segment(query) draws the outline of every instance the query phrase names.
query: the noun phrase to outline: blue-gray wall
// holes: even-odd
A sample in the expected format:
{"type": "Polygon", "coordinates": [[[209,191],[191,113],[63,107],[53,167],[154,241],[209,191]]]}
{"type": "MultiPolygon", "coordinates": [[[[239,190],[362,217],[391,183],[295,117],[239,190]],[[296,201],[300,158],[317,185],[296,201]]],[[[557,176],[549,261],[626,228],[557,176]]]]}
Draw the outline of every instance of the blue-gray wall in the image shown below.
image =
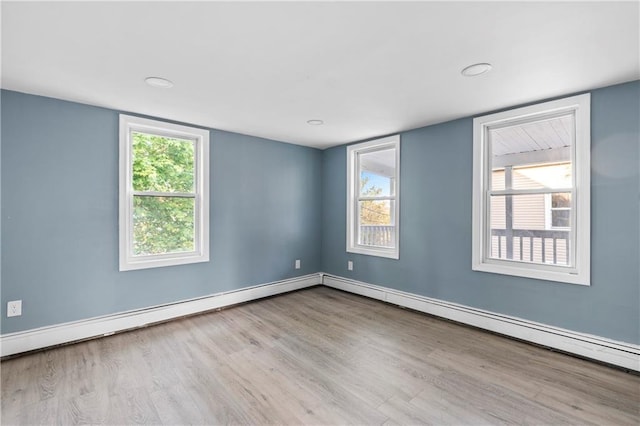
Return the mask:
{"type": "Polygon", "coordinates": [[[322,267],[325,272],[405,291],[631,343],[640,343],[640,189],[639,124],[640,81],[592,91],[592,136],[591,283],[589,287],[471,271],[472,191],[472,117],[401,133],[401,169],[400,260],[395,260],[345,253],[346,188],[346,147],[341,145],[323,152],[323,218],[322,267]],[[347,271],[347,260],[354,260],[354,271],[347,271]]]}
{"type": "Polygon", "coordinates": [[[1,227],[1,294],[2,334],[191,298],[321,271],[631,343],[640,343],[640,150],[639,119],[640,81],[592,91],[592,287],[586,287],[471,271],[471,210],[472,118],[468,118],[401,133],[401,234],[400,261],[345,253],[346,146],[321,151],[211,129],[211,262],[206,263],[118,273],[118,115],[116,111],[2,90],[1,227]],[[23,316],[6,319],[6,301],[23,299],[23,316]],[[302,258],[302,270],[294,271],[292,260],[302,258]],[[347,272],[346,264],[351,258],[356,270],[347,272]]]}
{"type": "Polygon", "coordinates": [[[118,272],[118,111],[7,91],[1,91],[2,111],[2,208],[1,333],[7,333],[182,300],[320,271],[321,177],[322,152],[314,149],[215,130],[211,130],[211,262],[128,272],[118,272]],[[15,299],[23,299],[23,316],[6,318],[6,302],[15,299]],[[294,259],[302,259],[302,270],[293,270],[294,259]]]}

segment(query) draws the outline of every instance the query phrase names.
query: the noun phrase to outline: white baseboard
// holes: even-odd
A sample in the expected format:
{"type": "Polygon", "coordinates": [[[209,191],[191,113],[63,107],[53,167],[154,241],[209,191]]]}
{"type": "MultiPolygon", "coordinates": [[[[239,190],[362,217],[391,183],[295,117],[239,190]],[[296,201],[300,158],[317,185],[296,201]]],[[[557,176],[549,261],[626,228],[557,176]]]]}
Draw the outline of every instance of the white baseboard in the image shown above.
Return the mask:
{"type": "Polygon", "coordinates": [[[140,327],[198,313],[204,312],[287,292],[321,284],[321,275],[317,274],[308,275],[242,289],[174,303],[83,320],[7,334],[0,336],[0,356],[6,356],[91,338],[113,334],[122,331],[140,327]]]}
{"type": "Polygon", "coordinates": [[[640,345],[621,342],[517,318],[426,297],[328,274],[321,274],[323,278],[323,285],[405,307],[501,334],[581,356],[636,371],[640,371],[640,345]]]}
{"type": "Polygon", "coordinates": [[[394,304],[534,343],[632,370],[640,372],[640,345],[621,342],[482,310],[337,276],[321,273],[308,275],[180,302],[29,330],[0,336],[0,356],[7,356],[67,343],[111,334],[189,315],[200,313],[320,284],[394,304]]]}

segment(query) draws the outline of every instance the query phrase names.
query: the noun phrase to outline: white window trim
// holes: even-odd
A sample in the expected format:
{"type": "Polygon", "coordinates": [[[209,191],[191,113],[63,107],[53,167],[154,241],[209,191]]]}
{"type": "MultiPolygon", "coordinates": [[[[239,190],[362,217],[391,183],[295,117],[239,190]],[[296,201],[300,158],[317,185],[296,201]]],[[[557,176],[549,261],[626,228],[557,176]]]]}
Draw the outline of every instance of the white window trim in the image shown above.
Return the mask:
{"type": "Polygon", "coordinates": [[[124,271],[205,262],[209,261],[209,131],[201,129],[121,114],[120,118],[119,185],[119,270],[124,271]],[[195,250],[190,252],[173,253],[157,255],[133,256],[133,197],[134,193],[132,182],[132,145],[130,136],[132,131],[177,138],[193,140],[195,149],[195,250]]]}
{"type": "Polygon", "coordinates": [[[590,93],[557,100],[474,118],[473,149],[472,261],[472,270],[582,285],[590,285],[590,93]],[[558,115],[564,113],[573,113],[575,118],[575,141],[571,148],[571,156],[573,167],[574,188],[572,200],[574,201],[571,219],[575,225],[572,246],[575,251],[575,265],[571,268],[559,266],[534,264],[509,260],[489,259],[487,255],[488,247],[489,218],[487,217],[488,201],[486,184],[489,180],[490,167],[486,167],[489,148],[487,139],[488,129],[494,126],[501,126],[538,119],[547,116],[558,115]]]}
{"type": "Polygon", "coordinates": [[[348,252],[395,259],[399,259],[400,211],[400,135],[395,135],[353,145],[347,146],[347,222],[346,251],[348,252]],[[394,149],[396,153],[396,158],[395,171],[396,175],[395,182],[395,207],[393,212],[395,219],[395,239],[393,248],[377,247],[358,244],[356,227],[358,223],[357,217],[358,209],[359,180],[356,174],[359,168],[357,162],[358,153],[375,151],[383,149],[394,149]]]}

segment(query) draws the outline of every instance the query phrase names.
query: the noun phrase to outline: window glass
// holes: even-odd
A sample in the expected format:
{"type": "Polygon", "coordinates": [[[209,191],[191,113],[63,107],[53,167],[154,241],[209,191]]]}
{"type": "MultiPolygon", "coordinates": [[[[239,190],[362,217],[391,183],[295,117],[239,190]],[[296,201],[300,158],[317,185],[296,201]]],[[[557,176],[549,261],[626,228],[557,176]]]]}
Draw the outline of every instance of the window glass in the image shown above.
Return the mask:
{"type": "Polygon", "coordinates": [[[133,224],[134,228],[133,243],[133,252],[135,256],[193,251],[195,242],[195,198],[134,196],[134,205],[133,224]]]}
{"type": "Polygon", "coordinates": [[[195,156],[194,143],[190,140],[184,140],[137,132],[132,132],[133,154],[133,190],[138,191],[177,192],[194,192],[195,156]]]}
{"type": "Polygon", "coordinates": [[[395,247],[395,229],[393,219],[393,213],[395,209],[395,201],[391,200],[366,200],[359,202],[360,222],[358,237],[358,243],[362,245],[367,245],[385,247],[395,247]]]}
{"type": "Polygon", "coordinates": [[[395,175],[395,150],[391,149],[383,150],[359,154],[360,178],[360,195],[365,196],[386,195],[394,195],[395,189],[392,182],[395,175]]]}
{"type": "Polygon", "coordinates": [[[555,193],[551,195],[551,228],[570,228],[571,224],[571,193],[555,193]]]}
{"type": "Polygon", "coordinates": [[[524,262],[568,266],[572,265],[566,249],[570,247],[571,235],[568,230],[556,231],[550,231],[545,228],[545,203],[544,194],[523,194],[519,195],[495,195],[491,197],[490,221],[491,225],[490,230],[489,258],[524,262]],[[545,256],[541,256],[544,249],[545,256]]]}

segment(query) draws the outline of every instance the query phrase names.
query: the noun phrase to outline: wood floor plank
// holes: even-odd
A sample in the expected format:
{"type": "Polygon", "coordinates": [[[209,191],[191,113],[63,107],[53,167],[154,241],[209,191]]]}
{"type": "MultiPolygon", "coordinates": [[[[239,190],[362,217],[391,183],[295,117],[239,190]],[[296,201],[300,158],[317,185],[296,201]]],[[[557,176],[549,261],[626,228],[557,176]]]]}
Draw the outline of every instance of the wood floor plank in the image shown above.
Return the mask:
{"type": "Polygon", "coordinates": [[[7,410],[3,410],[0,419],[2,425],[10,426],[15,425],[44,425],[61,424],[57,416],[59,400],[54,397],[21,406],[15,406],[7,410]]]}
{"type": "Polygon", "coordinates": [[[416,424],[593,424],[640,425],[640,377],[618,370],[366,298],[320,286],[218,311],[103,338],[4,360],[0,365],[1,395],[0,421],[3,425],[60,424],[378,424],[393,425],[416,424]]]}
{"type": "Polygon", "coordinates": [[[110,417],[109,412],[111,405],[111,397],[106,392],[102,394],[95,392],[89,392],[81,395],[69,398],[60,402],[57,408],[57,422],[60,424],[70,425],[87,424],[105,424],[109,418],[114,421],[113,415],[110,417]]]}
{"type": "Polygon", "coordinates": [[[34,404],[40,401],[39,383],[39,377],[41,373],[38,367],[40,367],[39,362],[44,353],[34,354],[28,356],[18,357],[0,364],[1,386],[1,414],[11,418],[17,418],[22,407],[34,404]]]}
{"type": "Polygon", "coordinates": [[[167,425],[190,424],[207,424],[210,420],[207,412],[202,412],[191,396],[191,392],[180,384],[170,387],[164,387],[163,389],[152,392],[150,396],[161,423],[167,425]]]}
{"type": "Polygon", "coordinates": [[[421,403],[421,400],[412,397],[412,402],[399,397],[394,396],[379,406],[378,411],[385,414],[397,424],[408,425],[420,424],[421,425],[448,425],[461,424],[460,419],[452,416],[448,412],[448,408],[436,399],[429,400],[428,404],[421,403]]]}

